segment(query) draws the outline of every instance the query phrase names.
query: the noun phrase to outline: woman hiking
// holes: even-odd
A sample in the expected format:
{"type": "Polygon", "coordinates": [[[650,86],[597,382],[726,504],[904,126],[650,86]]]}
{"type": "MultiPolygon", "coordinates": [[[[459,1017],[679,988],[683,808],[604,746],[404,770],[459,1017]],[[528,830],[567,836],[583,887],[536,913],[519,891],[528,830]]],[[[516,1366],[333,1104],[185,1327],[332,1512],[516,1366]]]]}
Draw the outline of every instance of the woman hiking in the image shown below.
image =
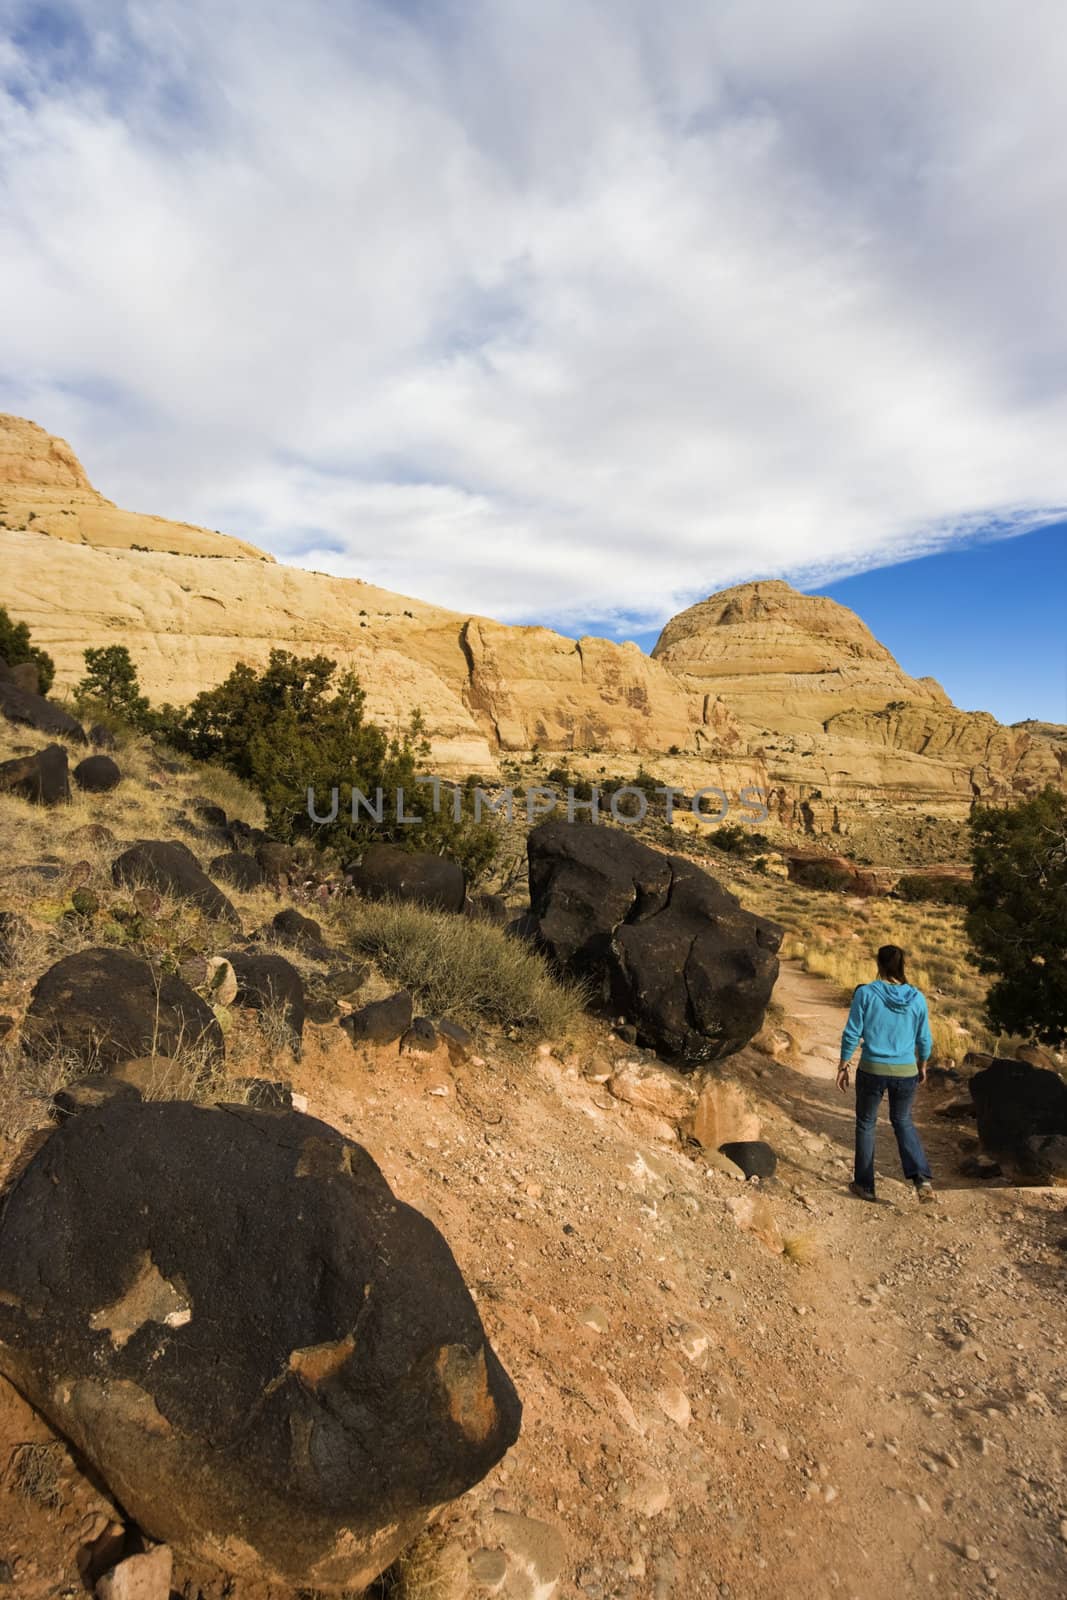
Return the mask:
{"type": "Polygon", "coordinates": [[[877,950],[878,979],[856,987],[842,1038],[836,1085],[847,1093],[851,1058],[861,1038],[862,1048],[856,1079],[855,1174],[849,1192],[867,1201],[876,1201],[874,1164],[877,1120],[883,1092],[888,1091],[889,1111],[905,1178],[914,1183],[919,1201],[932,1201],[934,1194],[930,1170],[920,1137],[912,1121],[912,1105],[918,1085],[925,1081],[927,1062],[933,1046],[924,994],[906,981],[904,950],[889,944],[877,950]]]}

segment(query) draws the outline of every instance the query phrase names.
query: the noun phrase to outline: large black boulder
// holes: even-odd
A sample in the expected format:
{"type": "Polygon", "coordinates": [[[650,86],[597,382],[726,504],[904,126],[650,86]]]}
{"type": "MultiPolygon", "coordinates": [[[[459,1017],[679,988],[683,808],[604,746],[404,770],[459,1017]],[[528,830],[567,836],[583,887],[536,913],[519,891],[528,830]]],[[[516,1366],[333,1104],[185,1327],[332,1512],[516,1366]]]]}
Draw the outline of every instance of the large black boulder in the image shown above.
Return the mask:
{"type": "Polygon", "coordinates": [[[634,1023],[641,1041],[684,1067],[728,1056],[745,1045],[760,1028],[778,971],[777,953],[783,929],[746,911],[715,879],[685,859],[656,851],[617,827],[549,821],[530,832],[528,845],[531,921],[537,943],[569,974],[589,984],[595,1000],[634,1023]]]}
{"type": "Polygon", "coordinates": [[[319,946],[323,944],[323,930],[317,921],[302,914],[292,907],[281,910],[275,915],[271,925],[274,936],[281,941],[298,947],[309,944],[319,946]]]}
{"type": "Polygon", "coordinates": [[[431,909],[459,913],[464,909],[466,894],[465,877],[461,866],[446,857],[423,852],[408,852],[395,845],[380,843],[369,846],[359,863],[346,866],[344,870],[351,879],[353,888],[364,897],[374,900],[392,899],[418,904],[431,909]]]}
{"type": "Polygon", "coordinates": [[[266,882],[265,874],[253,856],[244,852],[234,850],[217,856],[209,864],[210,874],[240,891],[250,891],[260,887],[266,882]]]}
{"type": "Polygon", "coordinates": [[[340,1025],[354,1045],[364,1043],[383,1045],[395,1042],[410,1028],[413,1020],[413,996],[409,990],[401,990],[388,997],[369,1003],[343,1018],[340,1025]]]}
{"type": "Polygon", "coordinates": [[[207,915],[237,925],[239,920],[232,903],[202,870],[194,854],[184,843],[177,841],[140,840],[116,859],[112,866],[112,877],[115,885],[133,887],[147,886],[195,904],[207,915]]]}
{"type": "Polygon", "coordinates": [[[301,1040],[305,1016],[305,995],[303,981],[298,971],[281,955],[251,950],[231,950],[225,955],[232,965],[238,986],[236,1003],[257,1011],[275,1009],[284,1017],[295,1044],[301,1040]]]}
{"type": "Polygon", "coordinates": [[[168,1542],[184,1557],[264,1584],[361,1592],[421,1530],[432,1511],[470,1489],[498,1462],[518,1436],[522,1405],[494,1352],[451,1251],[431,1221],[396,1197],[368,1152],[323,1122],[293,1111],[117,1099],[64,1121],[31,1159],[7,1201],[0,1226],[0,1369],[92,1466],[125,1512],[152,1539],[168,1542]]]}
{"type": "Polygon", "coordinates": [[[38,1058],[55,1049],[72,1055],[99,1073],[130,1060],[150,1055],[172,1056],[183,1050],[206,1053],[213,1061],[223,1057],[223,1035],[210,1006],[181,979],[173,974],[158,973],[143,959],[123,949],[91,948],[65,956],[42,974],[34,988],[22,1029],[23,1050],[38,1058]]]}
{"type": "Polygon", "coordinates": [[[51,745],[30,755],[19,757],[0,763],[0,792],[9,792],[36,804],[51,805],[69,802],[70,796],[67,751],[60,745],[51,745]]]}
{"type": "Polygon", "coordinates": [[[105,793],[115,788],[121,780],[122,774],[116,762],[107,754],[95,754],[81,760],[73,771],[74,780],[78,787],[88,792],[105,793]]]}
{"type": "Polygon", "coordinates": [[[994,1057],[988,1066],[974,1074],[968,1082],[975,1113],[978,1136],[985,1151],[999,1160],[1007,1161],[1027,1170],[1033,1166],[1033,1154],[1028,1140],[1067,1134],[1067,1083],[1057,1072],[1012,1059],[994,1057]]]}
{"type": "Polygon", "coordinates": [[[22,687],[9,675],[0,674],[0,713],[10,721],[28,726],[44,734],[67,737],[81,743],[86,743],[85,733],[81,724],[67,712],[44,697],[22,687]]]}

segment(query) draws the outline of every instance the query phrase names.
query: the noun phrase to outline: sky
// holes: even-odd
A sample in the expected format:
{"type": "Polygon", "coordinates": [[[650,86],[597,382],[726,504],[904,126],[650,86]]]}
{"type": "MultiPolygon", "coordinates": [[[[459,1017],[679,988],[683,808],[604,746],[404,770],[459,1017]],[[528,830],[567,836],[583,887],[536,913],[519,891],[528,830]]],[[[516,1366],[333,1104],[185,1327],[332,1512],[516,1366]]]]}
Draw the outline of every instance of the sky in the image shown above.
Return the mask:
{"type": "Polygon", "coordinates": [[[67,438],[110,499],[245,536],[298,565],[357,576],[458,609],[648,642],[672,613],[727,584],[776,575],[854,607],[912,671],[934,673],[959,703],[1064,721],[1063,538],[1067,507],[1067,38],[1060,0],[1030,0],[1023,14],[999,0],[715,0],[566,0],[362,1],[0,0],[0,405],[67,438]]]}

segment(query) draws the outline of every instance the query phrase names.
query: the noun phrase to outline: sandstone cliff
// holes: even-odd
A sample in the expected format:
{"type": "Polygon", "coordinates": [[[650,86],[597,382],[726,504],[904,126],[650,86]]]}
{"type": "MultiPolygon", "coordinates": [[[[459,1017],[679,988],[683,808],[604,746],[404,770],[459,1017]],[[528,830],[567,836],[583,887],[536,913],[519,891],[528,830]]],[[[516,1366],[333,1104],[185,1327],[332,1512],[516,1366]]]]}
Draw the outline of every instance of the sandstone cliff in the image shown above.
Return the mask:
{"type": "Polygon", "coordinates": [[[186,523],[121,510],[94,489],[70,445],[27,420],[0,413],[0,527],[30,529],[53,538],[98,548],[141,549],[205,556],[241,557],[262,562],[273,562],[273,558],[242,541],[186,523]]]}
{"type": "MultiPolygon", "coordinates": [[[[204,529],[121,511],[95,492],[69,446],[19,418],[0,418],[0,553],[5,561],[5,604],[57,661],[57,688],[71,687],[81,675],[87,645],[127,644],[151,700],[181,703],[218,682],[241,660],[262,665],[275,645],[305,654],[322,651],[361,674],[371,716],[393,728],[421,709],[440,771],[493,773],[505,759],[565,751],[572,769],[593,778],[644,769],[689,791],[716,784],[735,798],[746,784],[766,789],[772,822],[814,835],[841,834],[880,853],[888,836],[899,845],[907,818],[960,822],[975,798],[1006,798],[1050,782],[1067,784],[1067,731],[1042,723],[1005,728],[987,714],[960,712],[933,678],[911,678],[855,614],[828,598],[802,594],[780,580],[737,585],[695,605],[668,622],[650,658],[632,643],[570,639],[542,627],[515,627],[445,609],[364,583],[281,565],[243,542],[204,529]]],[[[935,858],[950,854],[948,835],[930,844],[935,858]]]]}

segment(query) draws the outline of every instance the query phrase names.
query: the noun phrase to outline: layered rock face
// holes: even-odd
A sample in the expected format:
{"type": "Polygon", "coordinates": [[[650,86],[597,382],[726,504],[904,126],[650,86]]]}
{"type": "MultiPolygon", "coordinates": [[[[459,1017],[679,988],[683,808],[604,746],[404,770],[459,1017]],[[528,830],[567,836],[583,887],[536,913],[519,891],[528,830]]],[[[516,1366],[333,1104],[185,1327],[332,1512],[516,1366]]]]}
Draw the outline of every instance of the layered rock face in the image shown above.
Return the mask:
{"type": "Polygon", "coordinates": [[[11,529],[26,527],[56,539],[103,548],[127,550],[137,547],[203,556],[241,557],[271,564],[273,558],[242,541],[197,526],[121,510],[95,490],[69,444],[28,420],[0,413],[0,523],[11,529]]]}
{"type": "Polygon", "coordinates": [[[284,566],[249,546],[202,529],[119,511],[94,490],[69,446],[20,418],[0,417],[0,555],[5,561],[5,605],[56,660],[59,691],[82,677],[84,648],[113,642],[128,646],[150,699],[181,704],[222,680],[239,661],[262,666],[275,646],[303,654],[324,652],[361,676],[370,717],[393,730],[421,709],[438,772],[493,775],[506,756],[565,751],[572,770],[587,777],[645,769],[688,793],[716,784],[735,802],[746,785],[764,790],[772,824],[813,835],[861,836],[870,824],[875,841],[902,818],[933,817],[956,825],[976,799],[1003,799],[1067,779],[1067,730],[1041,723],[1004,728],[986,714],[959,711],[934,679],[909,677],[854,613],[828,598],[801,594],[780,580],[737,585],[693,606],[667,624],[650,658],[634,644],[564,637],[544,627],[512,626],[426,604],[362,582],[284,566]]]}
{"type": "Polygon", "coordinates": [[[785,733],[821,733],[826,720],[842,710],[880,710],[895,699],[919,705],[951,706],[948,696],[933,679],[911,679],[854,613],[827,597],[803,595],[781,580],[736,585],[680,613],[666,625],[651,654],[696,691],[711,688],[724,698],[736,716],[758,728],[785,733]]]}

